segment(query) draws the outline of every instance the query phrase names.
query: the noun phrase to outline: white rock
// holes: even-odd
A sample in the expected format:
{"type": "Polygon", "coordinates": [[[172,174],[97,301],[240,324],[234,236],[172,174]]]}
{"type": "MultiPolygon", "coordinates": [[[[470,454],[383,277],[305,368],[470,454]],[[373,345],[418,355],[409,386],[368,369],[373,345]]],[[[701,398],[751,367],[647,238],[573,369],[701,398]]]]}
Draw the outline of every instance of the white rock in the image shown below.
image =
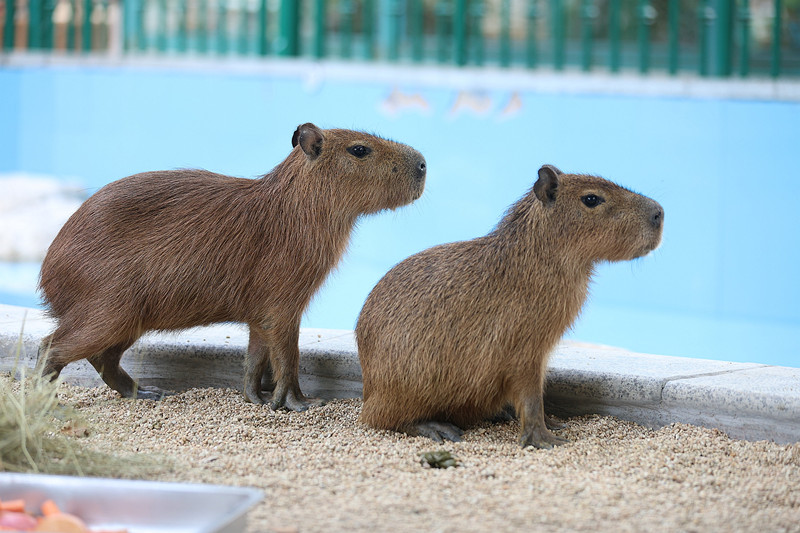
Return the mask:
{"type": "Polygon", "coordinates": [[[89,195],[88,191],[80,187],[49,176],[26,174],[0,174],[0,261],[20,262],[25,261],[41,261],[55,236],[69,217],[89,195]]]}

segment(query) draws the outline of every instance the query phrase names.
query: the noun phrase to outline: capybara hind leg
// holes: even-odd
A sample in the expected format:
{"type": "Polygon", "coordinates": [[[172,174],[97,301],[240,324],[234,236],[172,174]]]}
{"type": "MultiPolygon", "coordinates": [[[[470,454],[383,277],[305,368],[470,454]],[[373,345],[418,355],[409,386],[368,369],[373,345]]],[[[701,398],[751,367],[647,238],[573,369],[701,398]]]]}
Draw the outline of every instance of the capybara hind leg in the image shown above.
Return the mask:
{"type": "Polygon", "coordinates": [[[267,399],[263,393],[263,385],[265,380],[265,376],[269,373],[270,386],[272,378],[269,355],[269,342],[266,331],[259,327],[250,325],[250,331],[248,349],[245,360],[244,385],[244,395],[246,400],[252,403],[261,404],[267,403],[267,399]]]}
{"type": "Polygon", "coordinates": [[[270,406],[274,409],[282,408],[294,411],[304,411],[313,406],[323,405],[325,401],[321,399],[305,397],[301,391],[298,378],[299,350],[298,344],[299,338],[299,324],[277,337],[270,354],[275,383],[275,388],[270,406]]]}
{"type": "Polygon", "coordinates": [[[52,334],[42,340],[38,348],[37,361],[37,368],[41,368],[41,375],[50,378],[50,380],[54,380],[58,378],[62,369],[66,366],[67,362],[62,363],[57,354],[52,349],[52,334]]]}
{"type": "Polygon", "coordinates": [[[454,442],[460,442],[463,434],[463,430],[451,423],[434,421],[424,421],[413,425],[405,432],[412,436],[425,436],[437,442],[442,442],[446,440],[454,442]]]}
{"type": "Polygon", "coordinates": [[[520,445],[523,447],[532,446],[542,449],[550,449],[554,447],[568,442],[568,440],[555,435],[549,431],[546,425],[543,407],[543,399],[541,393],[534,393],[530,397],[525,399],[521,408],[517,410],[521,413],[521,427],[520,445]]]}
{"type": "Polygon", "coordinates": [[[96,370],[106,384],[125,398],[151,399],[158,400],[170,393],[154,386],[139,386],[119,364],[124,351],[131,346],[134,342],[125,342],[110,347],[95,355],[91,356],[88,360],[96,370]]]}

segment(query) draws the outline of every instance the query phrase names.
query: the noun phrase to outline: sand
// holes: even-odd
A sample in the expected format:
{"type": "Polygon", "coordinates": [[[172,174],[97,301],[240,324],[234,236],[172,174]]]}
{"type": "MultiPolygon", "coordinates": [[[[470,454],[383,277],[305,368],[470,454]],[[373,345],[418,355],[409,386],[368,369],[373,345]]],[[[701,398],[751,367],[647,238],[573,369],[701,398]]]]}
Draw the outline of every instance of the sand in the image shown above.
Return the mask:
{"type": "Polygon", "coordinates": [[[397,531],[800,531],[800,446],[732,440],[720,431],[679,424],[655,430],[606,416],[584,416],[566,420],[566,428],[557,432],[572,442],[553,450],[520,449],[516,443],[519,423],[485,424],[468,430],[462,443],[437,444],[427,439],[366,428],[357,422],[361,400],[337,400],[304,413],[274,412],[268,408],[245,403],[239,392],[225,389],[193,389],[157,402],[124,400],[108,388],[85,388],[62,385],[61,399],[87,416],[91,435],[79,439],[82,446],[119,455],[148,453],[163,460],[164,468],[149,479],[249,486],[263,489],[266,498],[249,515],[248,532],[397,531]],[[446,449],[460,460],[461,466],[444,470],[421,466],[420,457],[424,451],[446,449]]]}

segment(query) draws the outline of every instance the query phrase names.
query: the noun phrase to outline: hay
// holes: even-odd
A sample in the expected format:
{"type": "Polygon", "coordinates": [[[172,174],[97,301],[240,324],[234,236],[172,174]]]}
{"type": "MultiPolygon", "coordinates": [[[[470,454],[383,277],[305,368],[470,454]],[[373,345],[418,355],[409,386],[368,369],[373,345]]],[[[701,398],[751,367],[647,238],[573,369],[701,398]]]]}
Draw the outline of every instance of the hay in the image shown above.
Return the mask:
{"type": "Polygon", "coordinates": [[[20,341],[15,348],[16,354],[6,354],[16,361],[13,372],[0,375],[0,471],[43,473],[69,475],[138,478],[157,472],[165,467],[163,459],[142,455],[119,457],[115,455],[88,450],[81,445],[79,439],[89,435],[90,430],[83,416],[75,409],[60,404],[58,394],[60,382],[44,378],[38,370],[32,371],[19,366],[21,347],[20,341]]]}

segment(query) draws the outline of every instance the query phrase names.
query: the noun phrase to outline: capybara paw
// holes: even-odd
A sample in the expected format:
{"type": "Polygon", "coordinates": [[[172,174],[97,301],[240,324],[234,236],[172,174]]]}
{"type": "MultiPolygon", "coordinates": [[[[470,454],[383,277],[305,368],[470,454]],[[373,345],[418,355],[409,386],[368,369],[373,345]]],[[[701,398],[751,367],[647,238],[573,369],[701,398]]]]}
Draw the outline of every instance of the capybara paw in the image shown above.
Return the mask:
{"type": "Polygon", "coordinates": [[[166,396],[175,395],[173,391],[166,390],[153,386],[139,386],[129,395],[124,395],[122,396],[136,399],[161,400],[166,396]]]}
{"type": "Polygon", "coordinates": [[[43,366],[42,373],[41,372],[42,377],[46,378],[52,381],[56,380],[59,376],[62,369],[63,369],[63,365],[55,365],[49,362],[43,366]]]}
{"type": "Polygon", "coordinates": [[[552,430],[558,430],[566,428],[566,424],[558,421],[544,413],[544,418],[547,429],[552,430]]]}
{"type": "Polygon", "coordinates": [[[489,422],[494,423],[503,423],[512,421],[516,420],[516,412],[513,406],[508,405],[497,413],[489,418],[489,422]]]}
{"type": "Polygon", "coordinates": [[[541,430],[525,432],[520,439],[520,444],[523,448],[529,446],[540,449],[551,449],[557,446],[570,442],[566,439],[553,434],[550,431],[546,430],[541,430]]]}
{"type": "Polygon", "coordinates": [[[454,442],[460,442],[463,431],[458,427],[450,423],[433,421],[420,422],[415,425],[413,431],[409,433],[413,435],[425,436],[437,442],[442,442],[446,440],[454,442]]]}
{"type": "Polygon", "coordinates": [[[278,395],[277,392],[273,396],[270,406],[273,410],[283,409],[298,412],[302,412],[307,410],[312,407],[320,406],[325,404],[325,400],[318,398],[308,398],[301,395],[296,395],[290,392],[283,395],[278,395]]]}
{"type": "Polygon", "coordinates": [[[259,405],[263,405],[269,403],[270,394],[264,394],[260,391],[246,389],[243,394],[246,401],[255,404],[259,405]]]}

